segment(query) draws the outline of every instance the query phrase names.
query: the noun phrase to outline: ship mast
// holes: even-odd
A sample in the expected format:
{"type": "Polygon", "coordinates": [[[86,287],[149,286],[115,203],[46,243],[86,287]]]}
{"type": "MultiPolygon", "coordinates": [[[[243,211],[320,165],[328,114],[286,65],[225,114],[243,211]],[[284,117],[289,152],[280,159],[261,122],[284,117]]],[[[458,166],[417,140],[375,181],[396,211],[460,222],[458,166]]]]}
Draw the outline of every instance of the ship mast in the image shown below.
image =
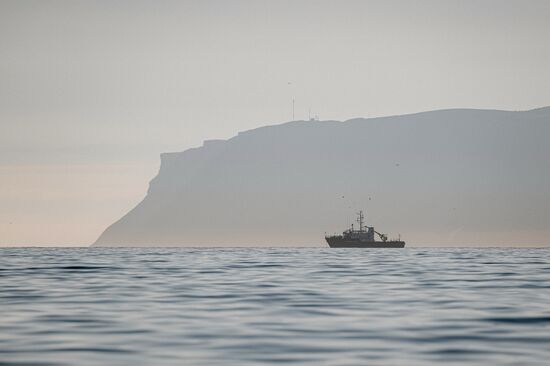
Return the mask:
{"type": "Polygon", "coordinates": [[[357,222],[358,222],[360,226],[359,231],[362,233],[364,225],[363,227],[364,217],[362,209],[358,214],[358,217],[357,222]]]}

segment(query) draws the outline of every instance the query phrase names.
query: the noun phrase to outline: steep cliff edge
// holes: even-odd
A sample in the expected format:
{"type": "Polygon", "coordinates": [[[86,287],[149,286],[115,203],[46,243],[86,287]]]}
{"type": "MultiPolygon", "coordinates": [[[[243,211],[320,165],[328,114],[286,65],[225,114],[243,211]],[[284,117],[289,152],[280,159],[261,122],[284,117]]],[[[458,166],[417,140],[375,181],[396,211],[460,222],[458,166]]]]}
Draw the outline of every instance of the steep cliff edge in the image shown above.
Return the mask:
{"type": "Polygon", "coordinates": [[[521,239],[537,245],[547,233],[550,208],[550,107],[521,112],[457,109],[379,118],[339,121],[297,121],[243,132],[230,139],[208,141],[201,147],[178,153],[162,153],[160,171],[152,181],[145,199],[126,215],[106,229],[94,246],[213,246],[236,245],[323,245],[323,234],[346,228],[358,208],[367,209],[367,220],[384,232],[401,233],[404,238],[413,243],[470,244],[480,243],[509,244],[521,239]]]}

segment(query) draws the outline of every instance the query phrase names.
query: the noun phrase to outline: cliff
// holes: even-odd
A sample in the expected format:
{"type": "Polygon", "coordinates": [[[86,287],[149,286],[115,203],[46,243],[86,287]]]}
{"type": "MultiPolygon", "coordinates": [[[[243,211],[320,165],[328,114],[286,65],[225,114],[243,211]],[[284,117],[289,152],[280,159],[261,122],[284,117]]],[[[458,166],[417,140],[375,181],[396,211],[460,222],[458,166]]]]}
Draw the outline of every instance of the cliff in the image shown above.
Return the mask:
{"type": "Polygon", "coordinates": [[[368,223],[376,226],[379,231],[399,234],[411,244],[473,244],[477,243],[510,244],[519,240],[537,244],[546,238],[550,211],[550,107],[519,112],[462,109],[434,111],[408,115],[344,121],[297,121],[245,131],[230,139],[206,141],[203,146],[177,153],[162,153],[160,172],[151,182],[146,198],[126,215],[106,229],[94,246],[180,246],[269,245],[324,245],[323,233],[346,229],[359,208],[366,209],[368,223]]]}

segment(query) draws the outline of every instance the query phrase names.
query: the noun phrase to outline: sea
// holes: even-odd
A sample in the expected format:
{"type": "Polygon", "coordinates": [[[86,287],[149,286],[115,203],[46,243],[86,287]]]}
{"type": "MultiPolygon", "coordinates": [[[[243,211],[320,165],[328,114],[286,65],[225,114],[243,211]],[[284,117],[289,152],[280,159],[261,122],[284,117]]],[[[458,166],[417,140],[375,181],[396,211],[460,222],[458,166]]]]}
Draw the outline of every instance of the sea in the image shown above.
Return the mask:
{"type": "Polygon", "coordinates": [[[0,248],[0,365],[396,365],[550,365],[550,249],[486,248],[331,249],[324,248],[0,248]]]}

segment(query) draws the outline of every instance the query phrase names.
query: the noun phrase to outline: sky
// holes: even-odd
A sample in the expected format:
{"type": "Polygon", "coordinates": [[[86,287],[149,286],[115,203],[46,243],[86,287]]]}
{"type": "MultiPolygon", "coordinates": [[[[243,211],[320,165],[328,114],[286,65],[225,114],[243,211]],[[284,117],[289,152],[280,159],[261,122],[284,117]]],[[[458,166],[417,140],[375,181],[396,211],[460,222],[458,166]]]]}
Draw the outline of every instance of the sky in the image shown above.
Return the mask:
{"type": "Polygon", "coordinates": [[[298,1],[0,1],[0,11],[0,245],[90,245],[106,227],[126,213],[145,196],[149,181],[158,173],[161,152],[180,151],[201,145],[204,139],[228,138],[243,130],[292,120],[295,99],[295,119],[307,119],[310,113],[324,120],[392,115],[447,108],[474,108],[525,110],[550,105],[550,1],[298,1]]]}

